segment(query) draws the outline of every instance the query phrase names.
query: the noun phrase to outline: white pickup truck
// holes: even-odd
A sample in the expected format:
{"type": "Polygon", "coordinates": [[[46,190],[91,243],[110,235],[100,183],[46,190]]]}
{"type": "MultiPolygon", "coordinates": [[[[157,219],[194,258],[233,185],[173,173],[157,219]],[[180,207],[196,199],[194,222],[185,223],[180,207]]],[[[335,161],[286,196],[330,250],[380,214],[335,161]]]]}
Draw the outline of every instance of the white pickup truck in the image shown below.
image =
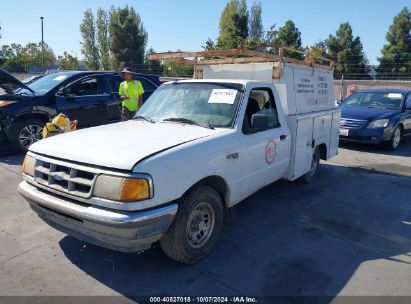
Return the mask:
{"type": "Polygon", "coordinates": [[[165,83],[155,92],[130,121],[86,129],[49,138],[32,145],[23,164],[24,180],[19,186],[19,192],[42,219],[53,227],[86,242],[121,251],[134,252],[147,249],[157,241],[169,257],[186,264],[196,263],[212,251],[220,235],[227,210],[263,187],[280,179],[293,180],[299,179],[308,184],[317,173],[320,159],[326,160],[337,154],[340,113],[335,107],[332,73],[331,68],[286,62],[282,61],[253,62],[224,64],[206,64],[196,67],[196,79],[165,83]]]}

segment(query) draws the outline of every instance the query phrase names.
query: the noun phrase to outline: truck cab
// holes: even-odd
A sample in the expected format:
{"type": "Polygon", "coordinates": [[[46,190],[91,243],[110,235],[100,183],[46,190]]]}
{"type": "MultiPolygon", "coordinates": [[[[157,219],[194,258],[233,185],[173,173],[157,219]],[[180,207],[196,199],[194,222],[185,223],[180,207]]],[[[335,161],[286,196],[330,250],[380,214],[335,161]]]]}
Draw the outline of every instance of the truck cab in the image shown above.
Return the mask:
{"type": "MultiPolygon", "coordinates": [[[[272,62],[257,63],[204,64],[196,68],[196,79],[169,82],[160,86],[130,121],[67,133],[40,141],[31,146],[23,164],[24,180],[18,188],[21,194],[40,217],[53,227],[87,242],[120,251],[133,252],[147,249],[157,241],[168,256],[182,263],[193,264],[206,257],[217,243],[228,210],[261,188],[280,179],[310,183],[318,173],[320,158],[329,159],[337,153],[340,111],[334,107],[332,68],[315,68],[303,64],[276,62],[273,54],[272,62]]],[[[176,59],[185,54],[176,53],[176,59]]]]}

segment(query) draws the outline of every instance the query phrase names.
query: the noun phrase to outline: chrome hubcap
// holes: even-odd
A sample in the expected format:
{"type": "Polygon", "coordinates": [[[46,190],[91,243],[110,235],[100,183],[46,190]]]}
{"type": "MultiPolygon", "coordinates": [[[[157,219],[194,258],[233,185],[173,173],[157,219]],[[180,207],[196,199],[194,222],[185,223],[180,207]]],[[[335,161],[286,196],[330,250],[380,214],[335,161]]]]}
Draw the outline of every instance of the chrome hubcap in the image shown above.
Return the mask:
{"type": "Polygon", "coordinates": [[[213,232],[215,220],[215,214],[213,209],[209,203],[203,202],[194,208],[191,213],[188,220],[186,228],[186,234],[187,240],[191,247],[198,248],[204,245],[209,239],[213,232]]]}
{"type": "Polygon", "coordinates": [[[42,138],[42,127],[38,125],[28,125],[21,130],[19,136],[19,141],[21,145],[25,148],[29,148],[34,142],[36,142],[42,138]]]}
{"type": "Polygon", "coordinates": [[[394,133],[393,140],[393,146],[394,148],[398,147],[399,144],[401,139],[401,132],[399,128],[397,128],[394,133]]]}

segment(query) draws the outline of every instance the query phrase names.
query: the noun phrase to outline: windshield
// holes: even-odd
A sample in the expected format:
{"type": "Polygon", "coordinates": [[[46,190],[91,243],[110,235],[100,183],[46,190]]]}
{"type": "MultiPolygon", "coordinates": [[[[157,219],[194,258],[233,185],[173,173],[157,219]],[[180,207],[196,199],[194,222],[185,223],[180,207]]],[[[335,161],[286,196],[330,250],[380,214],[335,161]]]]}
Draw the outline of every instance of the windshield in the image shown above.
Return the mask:
{"type": "Polygon", "coordinates": [[[28,87],[34,91],[37,95],[43,95],[54,88],[66,79],[72,75],[70,74],[54,73],[56,74],[52,74],[42,77],[35,81],[29,84],[28,87]]]}
{"type": "Polygon", "coordinates": [[[396,109],[400,108],[403,97],[402,93],[394,93],[372,92],[357,92],[345,99],[343,103],[344,106],[349,106],[364,107],[375,108],[396,109]]]}
{"type": "Polygon", "coordinates": [[[233,126],[242,92],[243,86],[238,84],[220,83],[173,83],[164,85],[154,92],[138,112],[138,117],[148,117],[156,121],[171,121],[183,123],[191,122],[196,124],[209,126],[227,128],[233,126]]]}

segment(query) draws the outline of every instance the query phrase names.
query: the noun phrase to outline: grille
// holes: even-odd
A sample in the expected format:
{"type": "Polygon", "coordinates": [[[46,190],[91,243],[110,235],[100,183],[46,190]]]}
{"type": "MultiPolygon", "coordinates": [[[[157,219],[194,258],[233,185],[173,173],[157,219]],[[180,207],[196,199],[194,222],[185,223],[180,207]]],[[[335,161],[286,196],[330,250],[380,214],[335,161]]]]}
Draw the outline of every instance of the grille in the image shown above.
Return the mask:
{"type": "Polygon", "coordinates": [[[353,129],[359,129],[363,127],[366,123],[368,121],[364,120],[360,120],[352,119],[341,118],[340,123],[340,127],[344,128],[353,129]]]}
{"type": "Polygon", "coordinates": [[[91,196],[92,187],[97,174],[72,168],[71,167],[41,160],[36,160],[35,173],[35,181],[40,184],[56,190],[80,197],[87,198],[91,196]]]}

